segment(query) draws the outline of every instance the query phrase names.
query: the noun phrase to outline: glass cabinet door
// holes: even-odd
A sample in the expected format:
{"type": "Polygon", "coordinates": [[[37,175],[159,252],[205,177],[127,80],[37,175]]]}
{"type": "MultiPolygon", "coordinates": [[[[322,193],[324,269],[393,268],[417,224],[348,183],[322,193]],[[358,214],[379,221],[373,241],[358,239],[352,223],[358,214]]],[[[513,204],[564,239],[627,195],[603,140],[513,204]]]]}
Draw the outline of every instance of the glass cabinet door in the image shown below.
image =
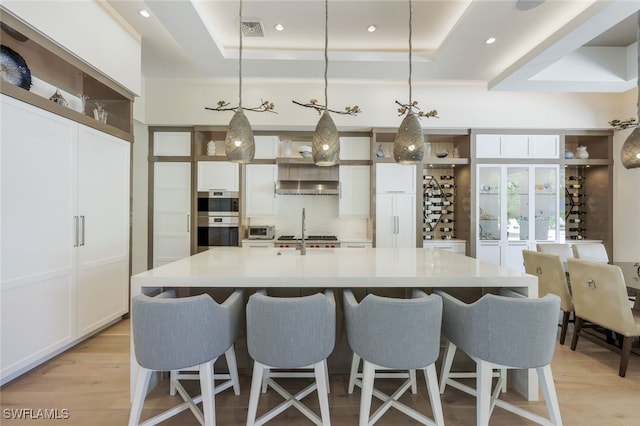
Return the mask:
{"type": "Polygon", "coordinates": [[[515,166],[509,166],[506,169],[506,234],[507,241],[520,241],[529,239],[529,167],[515,166]]]}
{"type": "Polygon", "coordinates": [[[535,218],[534,223],[534,240],[539,241],[558,241],[560,237],[559,208],[558,174],[559,170],[557,166],[536,166],[534,170],[534,199],[533,213],[535,218]]]}
{"type": "Polygon", "coordinates": [[[501,215],[501,166],[479,166],[478,173],[478,231],[479,240],[501,240],[501,229],[500,225],[501,215]]]}

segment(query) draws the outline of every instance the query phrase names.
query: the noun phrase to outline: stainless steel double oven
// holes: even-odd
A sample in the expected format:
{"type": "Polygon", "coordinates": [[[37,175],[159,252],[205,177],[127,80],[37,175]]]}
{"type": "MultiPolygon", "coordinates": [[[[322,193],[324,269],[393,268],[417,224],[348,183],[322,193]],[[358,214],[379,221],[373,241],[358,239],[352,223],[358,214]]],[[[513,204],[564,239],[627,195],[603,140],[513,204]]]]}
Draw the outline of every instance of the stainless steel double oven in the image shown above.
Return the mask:
{"type": "Polygon", "coordinates": [[[238,246],[239,206],[239,195],[237,191],[214,190],[203,192],[198,192],[197,207],[198,214],[197,229],[197,252],[202,252],[214,246],[238,246]]]}

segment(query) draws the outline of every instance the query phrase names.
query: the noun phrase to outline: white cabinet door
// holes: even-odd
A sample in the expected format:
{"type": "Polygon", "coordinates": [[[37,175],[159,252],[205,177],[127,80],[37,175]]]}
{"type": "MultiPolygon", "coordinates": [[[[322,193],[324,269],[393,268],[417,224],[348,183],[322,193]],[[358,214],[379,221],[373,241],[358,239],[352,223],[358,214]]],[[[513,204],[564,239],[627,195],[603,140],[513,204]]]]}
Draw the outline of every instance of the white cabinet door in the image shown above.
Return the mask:
{"type": "Polygon", "coordinates": [[[191,132],[154,132],[153,137],[153,155],[158,156],[191,156],[191,132]]]}
{"type": "Polygon", "coordinates": [[[501,158],[528,158],[529,154],[529,135],[501,135],[501,158]]]}
{"type": "Polygon", "coordinates": [[[532,135],[530,138],[530,154],[531,158],[548,159],[559,159],[559,135],[532,135]]]}
{"type": "Polygon", "coordinates": [[[275,159],[278,152],[279,136],[255,136],[255,154],[254,159],[275,159]]]}
{"type": "Polygon", "coordinates": [[[510,269],[519,271],[524,272],[524,263],[522,251],[529,249],[529,244],[526,242],[520,242],[510,241],[506,243],[506,246],[503,252],[504,255],[502,261],[502,265],[510,269]]]}
{"type": "Polygon", "coordinates": [[[77,292],[78,314],[78,335],[82,336],[108,323],[127,312],[128,308],[129,242],[130,143],[80,124],[79,129],[78,173],[78,214],[80,218],[81,241],[78,250],[78,271],[77,292]]]}
{"type": "Polygon", "coordinates": [[[493,242],[485,241],[481,241],[476,248],[476,258],[479,260],[486,261],[497,265],[501,265],[501,243],[497,241],[493,242]]]}
{"type": "Polygon", "coordinates": [[[415,232],[415,194],[378,194],[376,197],[376,247],[381,248],[387,247],[394,248],[416,248],[415,232]]]}
{"type": "Polygon", "coordinates": [[[396,193],[400,192],[409,193],[415,193],[416,189],[416,167],[414,166],[403,165],[391,163],[376,164],[376,193],[382,193],[391,192],[396,193]]]}
{"type": "Polygon", "coordinates": [[[231,191],[239,191],[239,166],[237,163],[225,162],[197,162],[197,191],[208,191],[213,189],[231,191]]]}
{"type": "Polygon", "coordinates": [[[190,227],[191,201],[191,164],[186,162],[155,162],[154,167],[153,243],[153,268],[190,256],[191,238],[190,227]]]}
{"type": "Polygon", "coordinates": [[[370,160],[370,137],[340,137],[340,160],[370,160]]]}
{"type": "Polygon", "coordinates": [[[71,121],[0,94],[0,110],[2,155],[0,169],[1,181],[0,296],[0,366],[2,381],[50,353],[71,342],[75,336],[75,257],[74,248],[76,199],[75,195],[77,139],[77,124],[71,121]]]}
{"type": "Polygon", "coordinates": [[[377,248],[391,248],[395,247],[396,221],[397,221],[394,207],[394,199],[395,194],[378,194],[376,197],[376,227],[375,244],[377,248]]]}
{"type": "Polygon", "coordinates": [[[476,136],[476,158],[501,158],[501,140],[500,135],[488,134],[480,134],[476,136]]]}
{"type": "Polygon", "coordinates": [[[340,178],[339,213],[339,217],[369,217],[370,207],[370,166],[340,166],[339,174],[340,178]]]}
{"type": "Polygon", "coordinates": [[[271,217],[277,215],[277,201],[275,189],[277,178],[277,166],[269,164],[250,164],[246,166],[246,184],[245,197],[246,206],[245,215],[248,217],[271,217]]]}

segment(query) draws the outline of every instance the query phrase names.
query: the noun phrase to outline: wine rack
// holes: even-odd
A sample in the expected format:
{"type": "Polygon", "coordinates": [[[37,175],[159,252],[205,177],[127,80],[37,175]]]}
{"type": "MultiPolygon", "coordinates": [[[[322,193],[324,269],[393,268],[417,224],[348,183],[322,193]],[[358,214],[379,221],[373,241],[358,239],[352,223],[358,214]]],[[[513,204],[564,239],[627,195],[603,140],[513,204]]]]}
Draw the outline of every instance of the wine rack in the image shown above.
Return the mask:
{"type": "Polygon", "coordinates": [[[565,223],[566,239],[571,240],[581,240],[585,239],[586,225],[585,227],[586,212],[585,205],[586,207],[587,196],[585,192],[585,176],[576,169],[574,174],[566,177],[566,181],[565,190],[566,194],[565,203],[565,223]]]}
{"type": "Polygon", "coordinates": [[[435,174],[439,171],[426,169],[423,172],[423,240],[450,240],[455,238],[455,221],[454,217],[455,177],[451,174],[435,174]]]}

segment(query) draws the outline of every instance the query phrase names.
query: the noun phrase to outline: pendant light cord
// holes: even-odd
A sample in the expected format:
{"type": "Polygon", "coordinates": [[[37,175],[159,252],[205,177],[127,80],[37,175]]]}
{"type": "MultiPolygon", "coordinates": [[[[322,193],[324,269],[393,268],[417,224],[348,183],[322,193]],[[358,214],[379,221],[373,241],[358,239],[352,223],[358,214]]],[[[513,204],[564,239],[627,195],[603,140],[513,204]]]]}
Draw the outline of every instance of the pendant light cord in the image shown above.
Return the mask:
{"type": "Polygon", "coordinates": [[[324,74],[324,82],[325,112],[328,108],[328,76],[327,78],[328,72],[328,0],[325,0],[325,33],[324,56],[325,63],[324,74]]]}
{"type": "Polygon", "coordinates": [[[242,57],[243,47],[242,26],[243,4],[242,0],[240,0],[239,9],[239,105],[238,109],[242,111],[242,57]]]}
{"type": "MultiPolygon", "coordinates": [[[[412,103],[412,17],[413,13],[412,2],[413,1],[409,0],[409,76],[408,80],[409,86],[409,105],[413,104],[412,103]]],[[[411,108],[408,109],[411,111],[411,108]]]]}
{"type": "Polygon", "coordinates": [[[638,74],[637,83],[638,97],[637,106],[638,122],[640,122],[640,11],[638,14],[638,19],[637,44],[637,56],[638,70],[637,68],[638,74]]]}

